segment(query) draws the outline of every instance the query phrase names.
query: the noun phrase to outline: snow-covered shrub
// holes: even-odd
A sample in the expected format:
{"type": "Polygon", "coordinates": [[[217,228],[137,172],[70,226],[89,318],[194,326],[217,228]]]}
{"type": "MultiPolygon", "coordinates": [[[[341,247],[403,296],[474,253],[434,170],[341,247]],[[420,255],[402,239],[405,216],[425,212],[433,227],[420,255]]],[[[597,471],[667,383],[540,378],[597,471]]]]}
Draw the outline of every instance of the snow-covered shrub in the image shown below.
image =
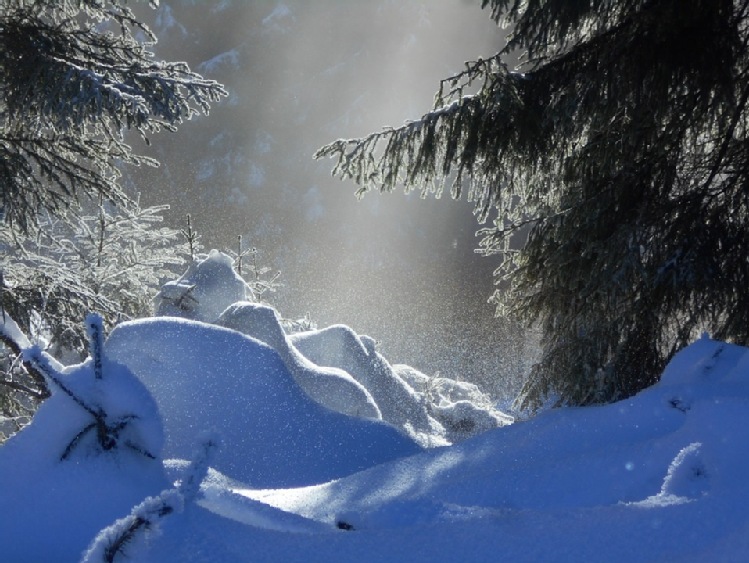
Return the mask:
{"type": "Polygon", "coordinates": [[[157,406],[144,387],[124,366],[111,362],[104,356],[102,318],[96,315],[89,315],[86,320],[90,341],[90,361],[66,373],[59,371],[47,355],[34,345],[23,352],[24,361],[44,376],[55,393],[65,396],[69,401],[70,416],[61,416],[58,426],[69,438],[62,438],[64,444],[60,444],[60,459],[64,461],[82,450],[84,456],[98,453],[124,451],[155,460],[160,453],[163,441],[163,434],[157,406]]]}
{"type": "Polygon", "coordinates": [[[236,252],[228,250],[228,255],[232,257],[235,271],[247,282],[257,300],[261,300],[263,295],[267,293],[274,293],[281,285],[279,281],[281,274],[280,270],[271,274],[272,270],[270,267],[258,264],[258,250],[255,246],[243,250],[242,236],[237,236],[238,242],[238,247],[236,252]]]}
{"type": "MultiPolygon", "coordinates": [[[[108,327],[121,320],[151,315],[154,296],[162,279],[183,263],[180,253],[174,251],[177,231],[161,226],[163,206],[142,208],[134,202],[125,208],[101,203],[89,214],[62,222],[48,216],[40,220],[40,228],[32,237],[0,227],[0,314],[12,317],[20,326],[21,331],[55,357],[65,363],[77,363],[85,357],[86,333],[79,321],[91,310],[97,310],[108,327]]],[[[27,372],[16,350],[6,344],[0,344],[0,415],[30,417],[47,394],[42,381],[27,372]]]]}
{"type": "Polygon", "coordinates": [[[24,332],[58,358],[75,362],[84,359],[78,352],[85,350],[86,336],[79,322],[88,312],[95,310],[103,317],[107,328],[119,321],[146,316],[152,314],[152,303],[162,279],[174,275],[175,269],[183,266],[184,259],[181,252],[176,251],[178,232],[161,225],[163,212],[168,206],[140,207],[136,201],[127,207],[115,207],[101,202],[91,213],[63,222],[48,216],[41,224],[41,229],[33,236],[23,236],[6,229],[0,229],[0,270],[3,274],[0,295],[0,307],[16,321],[24,332]]]}
{"type": "Polygon", "coordinates": [[[138,559],[138,549],[143,549],[149,537],[158,532],[158,525],[160,520],[173,513],[182,511],[184,499],[177,489],[169,489],[154,497],[149,497],[133,509],[130,514],[101,531],[82,559],[82,563],[113,563],[118,555],[134,561],[138,559]]]}
{"type": "Polygon", "coordinates": [[[164,284],[156,296],[155,307],[157,316],[173,316],[208,322],[215,322],[227,307],[238,301],[255,301],[251,287],[235,272],[232,257],[213,249],[206,255],[200,255],[188,267],[185,273],[176,280],[164,284]]]}
{"type": "Polygon", "coordinates": [[[3,561],[34,561],[51,560],[41,554],[55,553],[62,562],[75,560],[96,532],[144,498],[165,488],[167,483],[161,460],[163,429],[157,405],[145,387],[126,367],[109,359],[102,349],[103,330],[101,317],[90,316],[86,323],[90,339],[91,360],[66,368],[37,346],[32,346],[8,316],[1,329],[5,338],[12,338],[29,370],[43,376],[52,395],[42,403],[29,424],[11,437],[0,448],[0,480],[7,488],[2,497],[3,510],[0,514],[0,541],[3,561]],[[54,530],[54,533],[29,534],[30,529],[54,530]]]}

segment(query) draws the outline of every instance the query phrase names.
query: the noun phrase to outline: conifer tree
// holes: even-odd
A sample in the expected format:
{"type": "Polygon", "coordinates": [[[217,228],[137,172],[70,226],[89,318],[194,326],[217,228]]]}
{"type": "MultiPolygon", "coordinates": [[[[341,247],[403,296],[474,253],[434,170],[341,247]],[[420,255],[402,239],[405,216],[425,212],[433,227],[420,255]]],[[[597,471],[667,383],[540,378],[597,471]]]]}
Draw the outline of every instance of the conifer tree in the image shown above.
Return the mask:
{"type": "Polygon", "coordinates": [[[192,72],[185,63],[173,63],[155,60],[147,48],[156,41],[152,33],[121,0],[0,0],[0,179],[2,187],[0,203],[6,224],[23,231],[32,229],[40,209],[62,214],[82,195],[97,199],[101,196],[120,205],[127,199],[117,182],[120,164],[156,164],[152,160],[135,154],[122,136],[126,130],[135,130],[148,142],[148,135],[163,129],[174,129],[176,125],[202,111],[226,93],[221,86],[192,72]]]}
{"type": "Polygon", "coordinates": [[[333,174],[358,182],[361,194],[370,189],[391,190],[400,185],[438,194],[448,182],[454,198],[466,190],[481,221],[494,216],[493,225],[482,230],[481,253],[502,255],[496,278],[502,284],[495,294],[499,312],[541,324],[544,350],[520,398],[524,406],[537,407],[552,396],[558,404],[586,404],[624,398],[655,382],[668,359],[704,329],[717,338],[745,342],[749,339],[749,143],[747,136],[749,91],[749,0],[536,0],[482,0],[496,22],[511,29],[506,45],[497,55],[466,64],[465,70],[442,81],[432,110],[413,122],[356,139],[335,141],[316,153],[338,159],[333,174]],[[512,69],[507,61],[519,56],[520,65],[512,69]]]}
{"type": "Polygon", "coordinates": [[[107,330],[117,322],[150,315],[153,311],[153,300],[163,279],[172,276],[182,268],[186,262],[178,231],[161,225],[161,213],[167,206],[140,207],[136,200],[124,211],[101,201],[94,213],[81,215],[75,223],[69,224],[48,215],[37,220],[39,228],[35,236],[25,236],[0,229],[0,247],[6,250],[0,257],[0,270],[9,281],[0,294],[0,308],[13,319],[29,338],[44,340],[49,353],[56,357],[79,361],[78,352],[84,350],[87,337],[79,320],[94,310],[103,317],[107,330]]]}
{"type": "Polygon", "coordinates": [[[70,295],[58,300],[60,306],[76,309],[69,322],[78,324],[85,307],[101,303],[87,295],[112,300],[116,290],[120,295],[111,307],[97,307],[110,322],[109,308],[130,315],[143,308],[141,297],[133,295],[139,282],[145,285],[161,274],[164,264],[175,263],[164,255],[165,246],[178,233],[155,227],[165,206],[143,209],[127,195],[118,182],[122,165],[159,164],[152,159],[135,154],[124,135],[131,130],[148,142],[151,135],[163,129],[174,130],[179,123],[207,110],[226,93],[222,86],[191,71],[186,63],[158,61],[148,49],[157,39],[122,0],[0,0],[0,193],[1,307],[13,303],[16,312],[26,304],[25,318],[41,313],[39,307],[51,307],[52,300],[39,289],[46,287],[50,295],[63,286],[70,295]],[[25,283],[35,277],[40,283],[25,283]]]}
{"type": "MultiPolygon", "coordinates": [[[[107,324],[149,312],[158,279],[169,265],[183,263],[170,247],[178,232],[157,226],[163,207],[140,208],[119,184],[122,165],[157,165],[157,161],[137,154],[128,142],[139,137],[147,144],[154,133],[170,129],[208,109],[226,93],[222,86],[191,71],[186,63],[159,61],[148,49],[157,41],[148,27],[138,20],[125,0],[0,0],[0,324],[11,316],[30,337],[41,333],[53,346],[52,352],[79,349],[84,335],[78,325],[81,318],[90,311],[99,311],[107,324]]],[[[21,372],[17,350],[7,346],[0,350],[0,411],[7,415],[27,404],[8,397],[8,392],[25,394],[36,401],[44,398],[43,383],[21,372]]]]}
{"type": "Polygon", "coordinates": [[[155,42],[155,37],[122,0],[0,0],[0,187],[0,208],[7,226],[26,232],[34,228],[39,212],[45,210],[61,216],[74,205],[78,197],[87,196],[96,202],[100,197],[122,205],[127,199],[117,182],[122,164],[156,164],[153,160],[137,155],[125,141],[124,133],[129,130],[137,131],[147,142],[150,135],[162,129],[173,130],[179,123],[203,111],[226,93],[221,86],[191,71],[186,63],[158,61],[147,48],[155,42]]]}

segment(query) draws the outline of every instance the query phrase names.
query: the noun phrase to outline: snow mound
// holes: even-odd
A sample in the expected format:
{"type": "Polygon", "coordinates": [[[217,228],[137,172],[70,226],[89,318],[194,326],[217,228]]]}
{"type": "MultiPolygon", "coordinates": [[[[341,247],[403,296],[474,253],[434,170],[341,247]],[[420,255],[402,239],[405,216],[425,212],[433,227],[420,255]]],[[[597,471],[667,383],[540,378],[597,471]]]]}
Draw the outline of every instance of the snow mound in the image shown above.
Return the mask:
{"type": "Polygon", "coordinates": [[[279,355],[299,386],[314,400],[332,410],[342,413],[365,418],[382,419],[380,410],[368,390],[345,371],[331,367],[321,367],[312,363],[297,350],[285,335],[277,312],[271,307],[250,303],[235,303],[225,310],[216,323],[257,339],[273,348],[279,355]]]}
{"type": "MultiPolygon", "coordinates": [[[[370,561],[392,557],[414,560],[463,560],[466,542],[477,549],[475,559],[531,561],[555,559],[571,560],[640,561],[678,560],[683,561],[744,560],[749,542],[749,485],[745,477],[749,459],[745,445],[749,440],[749,349],[702,339],[676,356],[668,366],[662,382],[627,400],[605,406],[549,410],[527,421],[496,429],[449,448],[431,450],[319,486],[280,491],[236,489],[238,493],[321,523],[343,526],[373,538],[387,537],[394,550],[383,548],[370,561]],[[443,533],[462,540],[454,544],[439,539],[443,533]],[[427,543],[409,540],[422,534],[430,535],[427,543]]],[[[331,560],[346,561],[361,553],[344,541],[330,552],[331,560]]]]}
{"type": "Polygon", "coordinates": [[[294,334],[290,336],[291,343],[307,358],[318,365],[338,368],[349,373],[370,392],[379,407],[383,419],[403,429],[423,446],[428,447],[449,445],[450,441],[446,437],[446,429],[427,412],[423,399],[416,393],[396,374],[388,363],[375,349],[374,341],[367,337],[360,337],[349,327],[342,325],[335,325],[324,329],[294,334]]]}
{"type": "Polygon", "coordinates": [[[424,448],[449,445],[487,430],[511,423],[513,419],[497,410],[476,386],[443,378],[430,378],[407,366],[392,367],[376,350],[376,343],[371,337],[358,335],[349,327],[342,325],[288,334],[278,313],[272,307],[245,300],[249,289],[233,270],[230,257],[213,249],[206,258],[195,262],[179,280],[165,284],[158,297],[157,316],[178,316],[212,323],[234,330],[263,342],[275,350],[299,386],[316,402],[336,412],[364,418],[382,419],[401,429],[424,448]]]}
{"type": "MultiPolygon", "coordinates": [[[[66,442],[87,423],[87,411],[60,390],[44,403],[31,424],[0,447],[0,552],[4,561],[77,561],[87,546],[107,541],[135,520],[171,514],[158,525],[161,535],[146,534],[130,555],[142,563],[278,561],[547,561],[744,561],[749,547],[749,452],[749,349],[703,339],[678,354],[668,366],[662,382],[624,401],[597,407],[553,409],[523,422],[492,430],[450,447],[421,450],[384,423],[353,418],[324,409],[300,390],[277,353],[259,341],[224,328],[186,320],[157,319],[123,324],[110,336],[102,364],[114,387],[96,381],[94,361],[72,368],[63,376],[71,391],[92,404],[132,411],[155,423],[154,406],[130,372],[107,359],[133,358],[131,369],[144,380],[164,410],[167,452],[173,447],[175,430],[191,445],[179,450],[190,453],[198,441],[207,447],[191,464],[177,459],[161,463],[130,451],[100,452],[84,439],[65,462],[59,461],[66,442]],[[308,483],[319,467],[304,455],[317,448],[327,471],[341,476],[328,482],[287,489],[261,471],[272,471],[286,482],[308,483]],[[208,467],[208,448],[216,438],[195,436],[211,422],[224,436],[222,452],[239,462],[218,456],[216,466],[229,468],[225,475],[208,467]],[[361,458],[363,450],[380,456],[381,464],[369,459],[361,472],[351,473],[350,455],[361,458]],[[245,471],[263,476],[246,484],[235,480],[245,471]],[[182,512],[181,501],[195,498],[182,512]]],[[[459,386],[451,391],[454,405],[473,390],[459,386]]],[[[420,392],[421,375],[409,372],[403,377],[420,392]]]]}
{"type": "MultiPolygon", "coordinates": [[[[97,379],[92,360],[56,374],[70,394],[55,386],[51,397],[42,404],[29,425],[10,438],[0,449],[0,497],[2,504],[0,515],[0,549],[3,561],[77,561],[82,550],[99,530],[127,512],[145,497],[158,492],[168,484],[159,457],[164,439],[157,406],[143,385],[124,367],[104,357],[102,361],[102,379],[97,379]],[[112,432],[105,450],[98,443],[94,416],[86,409],[103,414],[112,432]]],[[[40,352],[30,349],[29,354],[38,356],[40,352]]]]}
{"type": "Polygon", "coordinates": [[[166,438],[164,457],[188,458],[194,446],[196,433],[211,428],[223,438],[224,446],[216,455],[213,467],[233,477],[260,487],[300,486],[334,479],[420,450],[416,443],[390,425],[340,414],[318,405],[303,392],[276,351],[259,341],[232,330],[187,320],[164,318],[123,323],[112,331],[105,348],[110,357],[127,365],[145,385],[159,404],[164,423],[166,438]]]}
{"type": "Polygon", "coordinates": [[[214,249],[208,255],[194,261],[180,278],[165,284],[155,298],[155,316],[173,316],[208,322],[214,322],[228,306],[238,301],[253,301],[254,297],[251,287],[234,271],[233,261],[229,256],[214,249]]]}

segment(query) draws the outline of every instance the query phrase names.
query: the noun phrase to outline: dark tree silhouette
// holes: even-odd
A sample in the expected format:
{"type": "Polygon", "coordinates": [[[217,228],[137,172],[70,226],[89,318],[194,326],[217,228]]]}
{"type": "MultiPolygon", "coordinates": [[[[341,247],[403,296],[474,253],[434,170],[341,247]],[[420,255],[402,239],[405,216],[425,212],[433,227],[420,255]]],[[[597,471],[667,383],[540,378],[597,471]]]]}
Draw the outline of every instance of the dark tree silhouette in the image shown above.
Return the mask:
{"type": "Polygon", "coordinates": [[[745,342],[749,336],[749,229],[749,141],[747,137],[749,89],[749,0],[590,0],[582,3],[563,0],[482,0],[496,22],[512,28],[506,47],[494,56],[466,64],[464,71],[441,82],[433,110],[413,122],[356,139],[335,141],[319,150],[316,156],[337,158],[333,174],[358,182],[361,193],[371,189],[392,190],[398,185],[438,193],[449,181],[453,197],[466,190],[482,221],[495,209],[499,216],[491,227],[482,230],[481,253],[503,255],[497,278],[504,283],[495,295],[499,312],[542,325],[543,353],[520,398],[524,406],[537,407],[550,397],[558,397],[556,404],[586,404],[624,398],[655,382],[669,357],[704,329],[718,338],[745,342]],[[506,61],[519,56],[522,63],[513,71],[506,61]]]}

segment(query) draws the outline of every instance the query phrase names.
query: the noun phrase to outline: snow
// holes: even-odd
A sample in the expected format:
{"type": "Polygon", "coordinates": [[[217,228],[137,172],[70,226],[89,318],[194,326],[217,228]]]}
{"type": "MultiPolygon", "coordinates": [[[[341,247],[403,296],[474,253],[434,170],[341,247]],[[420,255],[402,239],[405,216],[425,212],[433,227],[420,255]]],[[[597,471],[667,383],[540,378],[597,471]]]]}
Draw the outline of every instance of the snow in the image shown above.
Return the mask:
{"type": "Polygon", "coordinates": [[[0,318],[0,336],[4,338],[17,343],[22,348],[27,348],[31,346],[29,339],[23,334],[20,328],[14,320],[3,312],[0,318]]]}
{"type": "Polygon", "coordinates": [[[120,446],[104,452],[96,447],[95,432],[91,431],[82,436],[65,460],[61,459],[78,434],[93,421],[91,415],[62,390],[53,386],[53,396],[43,403],[30,424],[0,447],[0,497],[2,504],[0,515],[0,551],[3,561],[77,561],[84,548],[99,530],[124,514],[150,494],[156,493],[167,485],[166,476],[159,460],[148,458],[124,444],[134,444],[158,457],[163,439],[161,424],[156,404],[140,382],[125,368],[105,358],[103,364],[104,379],[97,381],[91,361],[71,368],[58,375],[69,390],[94,410],[104,409],[110,422],[134,415],[120,434],[120,446]]]}
{"type": "Polygon", "coordinates": [[[367,418],[382,419],[380,410],[367,389],[346,372],[335,368],[316,366],[308,360],[289,342],[281,326],[281,321],[275,310],[266,306],[249,303],[237,303],[224,310],[217,323],[255,338],[273,348],[278,354],[298,385],[312,398],[321,404],[338,412],[367,418]]]}
{"type": "MultiPolygon", "coordinates": [[[[627,400],[604,406],[548,410],[518,423],[487,407],[481,391],[466,383],[428,377],[407,366],[391,365],[377,351],[375,341],[342,325],[290,335],[282,332],[276,310],[241,299],[213,317],[225,326],[172,316],[121,323],[107,338],[96,369],[92,360],[60,370],[26,341],[24,357],[36,360],[60,382],[29,425],[0,446],[0,550],[2,561],[102,561],[108,548],[123,544],[114,561],[158,562],[515,561],[745,561],[749,548],[749,349],[703,337],[674,357],[659,383],[627,400]],[[93,413],[102,413],[110,428],[128,422],[113,435],[113,448],[103,448],[94,431],[75,437],[93,421],[93,413]],[[320,404],[327,401],[347,409],[345,397],[377,406],[383,419],[352,416],[320,404]],[[315,400],[304,389],[302,372],[326,382],[328,398],[315,400]],[[474,420],[474,435],[463,436],[446,431],[449,421],[474,420]],[[452,445],[424,448],[418,437],[452,445]]],[[[4,334],[13,334],[13,325],[5,321],[4,334]]],[[[191,314],[203,315],[199,301],[191,314]]]]}
{"type": "Polygon", "coordinates": [[[336,412],[364,418],[381,419],[397,427],[423,447],[445,446],[491,428],[511,423],[512,418],[498,411],[476,386],[443,378],[431,378],[407,366],[392,366],[377,352],[374,340],[343,325],[335,325],[323,329],[288,335],[278,312],[270,306],[247,300],[250,290],[234,271],[230,257],[215,250],[206,255],[199,257],[177,281],[165,284],[157,298],[157,314],[177,316],[202,320],[240,332],[270,346],[279,356],[296,383],[308,396],[321,405],[336,412]]]}
{"type": "Polygon", "coordinates": [[[225,445],[216,455],[213,467],[233,477],[260,487],[305,485],[335,478],[420,450],[417,444],[391,426],[381,422],[350,417],[322,407],[307,396],[295,381],[279,355],[271,348],[257,340],[228,329],[184,319],[164,318],[123,323],[112,332],[105,346],[110,357],[127,365],[146,386],[159,405],[165,428],[164,457],[188,459],[194,448],[197,433],[208,428],[220,435],[225,445]]]}
{"type": "Polygon", "coordinates": [[[238,301],[254,300],[252,290],[234,270],[233,260],[225,254],[212,249],[207,256],[200,257],[189,266],[187,271],[177,280],[166,283],[156,297],[155,304],[156,316],[175,316],[210,322],[215,321],[228,306],[238,301]]]}

